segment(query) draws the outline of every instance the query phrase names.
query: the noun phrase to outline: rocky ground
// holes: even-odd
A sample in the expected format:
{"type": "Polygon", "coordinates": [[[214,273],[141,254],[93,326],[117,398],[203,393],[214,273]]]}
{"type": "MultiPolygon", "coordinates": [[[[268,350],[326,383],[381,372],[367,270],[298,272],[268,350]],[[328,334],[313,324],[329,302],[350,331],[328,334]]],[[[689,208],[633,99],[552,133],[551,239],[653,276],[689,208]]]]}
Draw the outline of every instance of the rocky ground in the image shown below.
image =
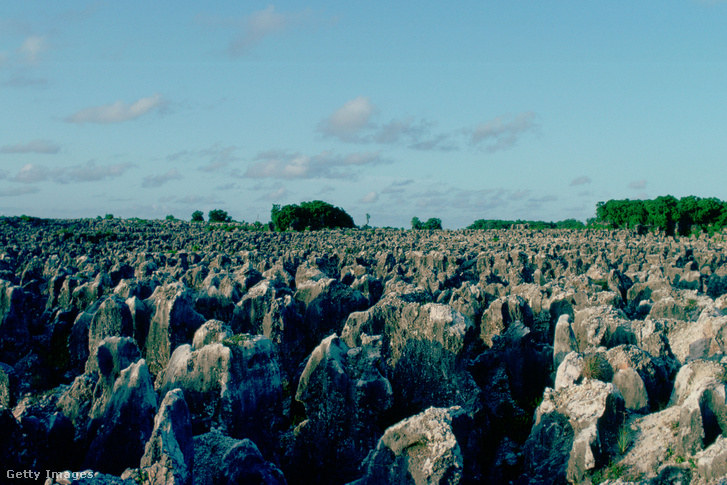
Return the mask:
{"type": "Polygon", "coordinates": [[[406,231],[375,229],[297,233],[244,232],[238,226],[137,220],[41,220],[26,218],[0,218],[0,463],[6,467],[1,481],[44,483],[265,484],[503,483],[719,483],[727,473],[727,310],[727,237],[680,238],[609,231],[406,231]]]}

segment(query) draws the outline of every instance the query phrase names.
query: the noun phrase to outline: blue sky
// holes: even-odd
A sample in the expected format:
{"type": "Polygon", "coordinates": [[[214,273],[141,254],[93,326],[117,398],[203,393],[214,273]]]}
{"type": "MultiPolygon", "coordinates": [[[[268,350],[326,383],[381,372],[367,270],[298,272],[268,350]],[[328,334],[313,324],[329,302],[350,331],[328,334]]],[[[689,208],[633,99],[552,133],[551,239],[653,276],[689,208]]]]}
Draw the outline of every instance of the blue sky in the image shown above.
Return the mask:
{"type": "Polygon", "coordinates": [[[4,2],[0,18],[0,214],[63,218],[104,216],[189,219],[195,210],[224,209],[236,220],[269,222],[271,205],[321,199],[344,209],[362,226],[368,213],[373,226],[409,227],[412,217],[442,219],[445,228],[463,228],[477,219],[585,220],[594,215],[598,200],[696,195],[727,200],[727,2],[700,0],[524,1],[397,2],[65,1],[4,2]]]}

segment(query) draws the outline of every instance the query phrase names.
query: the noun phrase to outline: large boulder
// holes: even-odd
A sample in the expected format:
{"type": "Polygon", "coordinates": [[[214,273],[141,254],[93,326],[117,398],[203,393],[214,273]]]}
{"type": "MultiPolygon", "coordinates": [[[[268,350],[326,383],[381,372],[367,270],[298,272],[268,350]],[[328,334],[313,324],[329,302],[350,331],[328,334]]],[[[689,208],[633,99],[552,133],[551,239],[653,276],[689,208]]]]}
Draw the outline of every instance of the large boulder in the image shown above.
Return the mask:
{"type": "Polygon", "coordinates": [[[158,377],[157,386],[163,394],[178,387],[182,389],[191,414],[193,431],[197,434],[208,431],[214,427],[224,430],[232,437],[240,438],[249,437],[264,446],[269,445],[281,414],[282,385],[280,372],[272,342],[265,337],[239,334],[221,343],[213,343],[196,350],[187,344],[179,346],[173,354],[166,369],[158,377]]]}
{"type": "Polygon", "coordinates": [[[583,352],[590,347],[598,347],[603,346],[609,348],[624,344],[636,344],[636,337],[633,331],[629,320],[623,312],[610,306],[599,306],[586,308],[576,312],[572,326],[578,346],[578,351],[583,352]]]}
{"type": "Polygon", "coordinates": [[[719,435],[727,436],[727,407],[724,377],[727,370],[723,364],[707,361],[696,361],[683,366],[677,375],[670,403],[680,407],[680,414],[678,440],[678,448],[684,455],[691,455],[710,446],[719,435]]]}
{"type": "Polygon", "coordinates": [[[97,430],[85,459],[85,467],[118,476],[127,468],[137,466],[144,452],[145,445],[152,433],[157,406],[157,398],[153,385],[152,377],[143,358],[123,370],[116,381],[110,398],[105,406],[102,418],[92,426],[97,430]]]}
{"type": "Polygon", "coordinates": [[[179,388],[168,392],[160,404],[159,409],[154,419],[154,426],[150,439],[146,443],[144,453],[141,459],[139,469],[131,469],[124,472],[121,478],[133,478],[137,483],[141,481],[154,485],[191,485],[193,481],[194,458],[195,454],[189,410],[184,399],[183,393],[179,388]]]}
{"type": "Polygon", "coordinates": [[[388,428],[376,446],[362,463],[363,477],[354,483],[358,485],[389,484],[393,485],[426,484],[441,484],[453,485],[461,482],[465,467],[462,450],[457,434],[468,425],[469,419],[466,413],[457,406],[449,408],[430,408],[419,414],[406,419],[388,428]]]}
{"type": "Polygon", "coordinates": [[[21,287],[13,285],[10,281],[0,280],[0,361],[13,362],[26,351],[30,339],[29,326],[29,320],[31,316],[28,311],[28,298],[25,292],[21,287]]]}
{"type": "Polygon", "coordinates": [[[368,300],[359,292],[332,278],[322,278],[318,279],[309,279],[300,283],[297,287],[294,298],[304,306],[303,324],[306,329],[305,336],[306,350],[311,350],[324,338],[333,333],[340,334],[349,315],[353,312],[365,309],[368,305],[368,300]]]}
{"type": "Polygon", "coordinates": [[[194,477],[193,484],[198,485],[234,485],[239,484],[286,485],[286,480],[279,468],[265,459],[254,442],[248,439],[239,440],[228,437],[216,430],[211,431],[194,437],[194,477]]]}
{"type": "Polygon", "coordinates": [[[194,309],[194,293],[179,282],[158,287],[146,302],[151,309],[149,332],[144,350],[144,356],[148,363],[150,371],[155,375],[165,368],[174,349],[182,344],[191,342],[195,331],[207,320],[194,309]]]}
{"type": "Polygon", "coordinates": [[[545,480],[579,482],[583,480],[590,471],[598,468],[607,462],[616,444],[618,430],[623,423],[625,412],[624,399],[613,384],[585,378],[582,384],[569,386],[556,390],[547,388],[543,396],[543,400],[536,410],[533,428],[524,446],[528,475],[539,481],[545,480]]]}
{"type": "Polygon", "coordinates": [[[393,402],[393,392],[389,381],[381,375],[379,368],[381,338],[364,339],[364,346],[351,349],[334,334],[323,340],[312,353],[301,376],[295,399],[303,404],[306,417],[294,430],[290,469],[299,472],[306,477],[305,483],[346,483],[357,475],[358,465],[381,434],[378,424],[393,402]]]}
{"type": "Polygon", "coordinates": [[[384,376],[390,381],[394,390],[394,404],[392,410],[395,416],[402,418],[422,411],[432,406],[441,407],[459,405],[471,411],[479,407],[479,389],[467,370],[467,350],[476,337],[474,323],[447,305],[432,303],[409,302],[394,293],[389,293],[372,308],[364,312],[355,312],[350,315],[343,330],[341,338],[350,347],[361,346],[365,335],[383,335],[382,355],[384,376]]]}
{"type": "Polygon", "coordinates": [[[505,332],[511,323],[517,321],[521,321],[526,327],[531,327],[534,320],[533,312],[523,297],[512,295],[511,296],[500,298],[492,302],[482,316],[482,321],[480,329],[480,337],[487,346],[492,346],[494,337],[505,332]]]}

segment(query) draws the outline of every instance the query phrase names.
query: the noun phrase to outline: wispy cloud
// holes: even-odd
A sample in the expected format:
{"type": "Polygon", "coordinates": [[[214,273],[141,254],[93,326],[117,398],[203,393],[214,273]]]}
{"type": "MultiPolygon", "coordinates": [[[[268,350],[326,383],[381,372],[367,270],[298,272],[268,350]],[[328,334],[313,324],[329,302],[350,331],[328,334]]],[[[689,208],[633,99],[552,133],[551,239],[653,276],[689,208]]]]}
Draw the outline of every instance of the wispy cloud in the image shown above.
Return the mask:
{"type": "Polygon", "coordinates": [[[368,97],[360,96],[347,102],[319,123],[316,130],[325,138],[334,138],[347,143],[391,145],[405,146],[409,149],[427,151],[452,151],[461,149],[467,139],[471,147],[484,148],[488,153],[509,148],[515,145],[524,134],[537,129],[535,112],[522,113],[514,117],[499,117],[472,127],[467,127],[448,132],[435,132],[436,123],[430,120],[413,118],[394,119],[380,124],[374,120],[380,111],[368,97]]]}
{"type": "Polygon", "coordinates": [[[261,198],[262,200],[269,201],[278,201],[283,200],[287,197],[289,193],[288,189],[284,186],[278,186],[265,193],[261,198]]]}
{"type": "Polygon", "coordinates": [[[61,178],[63,182],[90,182],[99,181],[112,178],[116,178],[122,175],[131,168],[136,166],[129,162],[116,164],[104,165],[97,165],[95,161],[90,161],[85,164],[68,167],[64,170],[61,178]]]}
{"type": "Polygon", "coordinates": [[[255,11],[248,15],[241,18],[223,18],[201,15],[196,18],[198,23],[215,29],[224,28],[233,28],[238,32],[230,42],[227,48],[228,55],[235,58],[249,54],[253,48],[268,38],[283,35],[299,28],[315,26],[323,22],[309,9],[298,11],[278,11],[274,5],[270,5],[264,9],[255,11]]]}
{"type": "Polygon", "coordinates": [[[470,143],[474,146],[483,147],[486,151],[491,152],[497,151],[509,148],[517,144],[520,138],[526,133],[535,130],[536,126],[535,122],[536,116],[534,112],[526,112],[513,117],[498,117],[490,121],[480,124],[470,131],[470,143]]]}
{"type": "Polygon", "coordinates": [[[575,178],[570,182],[569,186],[577,186],[589,184],[593,181],[592,180],[591,178],[587,176],[580,176],[575,178]]]}
{"type": "Polygon", "coordinates": [[[97,165],[94,161],[90,161],[85,164],[66,167],[54,168],[49,168],[41,165],[33,164],[27,164],[23,166],[15,176],[8,179],[16,182],[29,184],[47,181],[52,181],[63,184],[77,182],[92,182],[119,177],[135,165],[131,163],[124,163],[105,165],[97,165]]]}
{"type": "Polygon", "coordinates": [[[7,145],[0,147],[0,153],[13,154],[23,154],[27,153],[44,154],[56,154],[60,152],[61,146],[54,142],[48,140],[36,139],[38,140],[33,140],[26,143],[19,143],[12,145],[7,145]]]}
{"type": "Polygon", "coordinates": [[[18,50],[19,52],[27,63],[34,64],[40,60],[42,54],[46,51],[48,46],[46,37],[34,35],[26,38],[18,50]]]}
{"type": "Polygon", "coordinates": [[[132,120],[155,110],[159,111],[166,107],[168,103],[160,93],[149,97],[142,98],[130,104],[124,102],[120,100],[108,105],[96,106],[83,109],[68,117],[66,121],[74,123],[99,123],[104,124],[117,123],[132,120]]]}
{"type": "Polygon", "coordinates": [[[642,179],[640,180],[633,181],[628,184],[628,188],[636,190],[641,190],[647,187],[647,181],[644,179],[642,179]]]}
{"type": "Polygon", "coordinates": [[[39,192],[40,188],[33,186],[17,186],[15,187],[11,187],[0,189],[0,197],[12,197],[35,193],[39,192]]]}
{"type": "Polygon", "coordinates": [[[197,150],[185,150],[168,155],[165,159],[167,162],[182,163],[189,163],[198,164],[198,170],[205,172],[216,172],[228,167],[232,163],[242,160],[242,157],[236,154],[239,148],[235,145],[221,146],[218,142],[208,148],[197,150]]]}
{"type": "Polygon", "coordinates": [[[256,158],[257,162],[248,168],[243,176],[250,178],[299,179],[312,179],[316,178],[333,179],[351,179],[356,177],[356,167],[388,163],[381,156],[379,152],[371,152],[357,153],[341,156],[335,154],[329,151],[325,151],[315,156],[309,156],[298,153],[275,151],[260,153],[256,158]]]}
{"type": "Polygon", "coordinates": [[[41,77],[33,77],[23,73],[15,73],[2,82],[2,86],[16,88],[42,88],[52,84],[47,78],[41,77]]]}
{"type": "Polygon", "coordinates": [[[150,188],[159,187],[171,181],[180,179],[184,178],[182,176],[176,168],[173,168],[163,174],[155,175],[150,175],[144,178],[142,183],[142,187],[146,188],[150,188]]]}

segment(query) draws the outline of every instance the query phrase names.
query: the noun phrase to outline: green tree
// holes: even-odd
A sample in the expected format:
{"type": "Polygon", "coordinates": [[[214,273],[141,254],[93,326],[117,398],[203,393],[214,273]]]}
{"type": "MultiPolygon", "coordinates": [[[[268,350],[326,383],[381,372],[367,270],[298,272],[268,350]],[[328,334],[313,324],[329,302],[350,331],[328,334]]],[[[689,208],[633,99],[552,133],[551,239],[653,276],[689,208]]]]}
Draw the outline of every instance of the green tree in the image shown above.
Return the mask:
{"type": "Polygon", "coordinates": [[[414,217],[411,222],[412,228],[414,230],[441,230],[442,226],[441,219],[437,218],[430,218],[425,222],[421,222],[418,217],[414,217]]]}
{"type": "Polygon", "coordinates": [[[191,221],[194,222],[203,222],[204,220],[204,216],[202,211],[198,210],[197,210],[192,213],[192,216],[191,221]]]}
{"type": "Polygon", "coordinates": [[[277,231],[284,231],[290,229],[298,231],[308,228],[312,230],[316,230],[326,228],[351,228],[355,227],[353,220],[344,210],[322,201],[316,200],[317,201],[303,202],[299,205],[291,204],[282,207],[278,204],[273,205],[271,212],[271,220],[277,231]]]}
{"type": "Polygon", "coordinates": [[[208,218],[209,222],[231,222],[232,218],[228,214],[226,211],[219,209],[215,209],[208,212],[208,218]]]}
{"type": "Polygon", "coordinates": [[[442,228],[442,223],[441,219],[437,218],[429,218],[423,225],[423,229],[432,230],[441,230],[442,228]]]}
{"type": "Polygon", "coordinates": [[[677,199],[670,195],[665,196],[660,196],[653,200],[646,203],[646,208],[648,212],[650,223],[662,229],[668,235],[674,235],[675,224],[678,219],[677,203],[677,199]]]}

